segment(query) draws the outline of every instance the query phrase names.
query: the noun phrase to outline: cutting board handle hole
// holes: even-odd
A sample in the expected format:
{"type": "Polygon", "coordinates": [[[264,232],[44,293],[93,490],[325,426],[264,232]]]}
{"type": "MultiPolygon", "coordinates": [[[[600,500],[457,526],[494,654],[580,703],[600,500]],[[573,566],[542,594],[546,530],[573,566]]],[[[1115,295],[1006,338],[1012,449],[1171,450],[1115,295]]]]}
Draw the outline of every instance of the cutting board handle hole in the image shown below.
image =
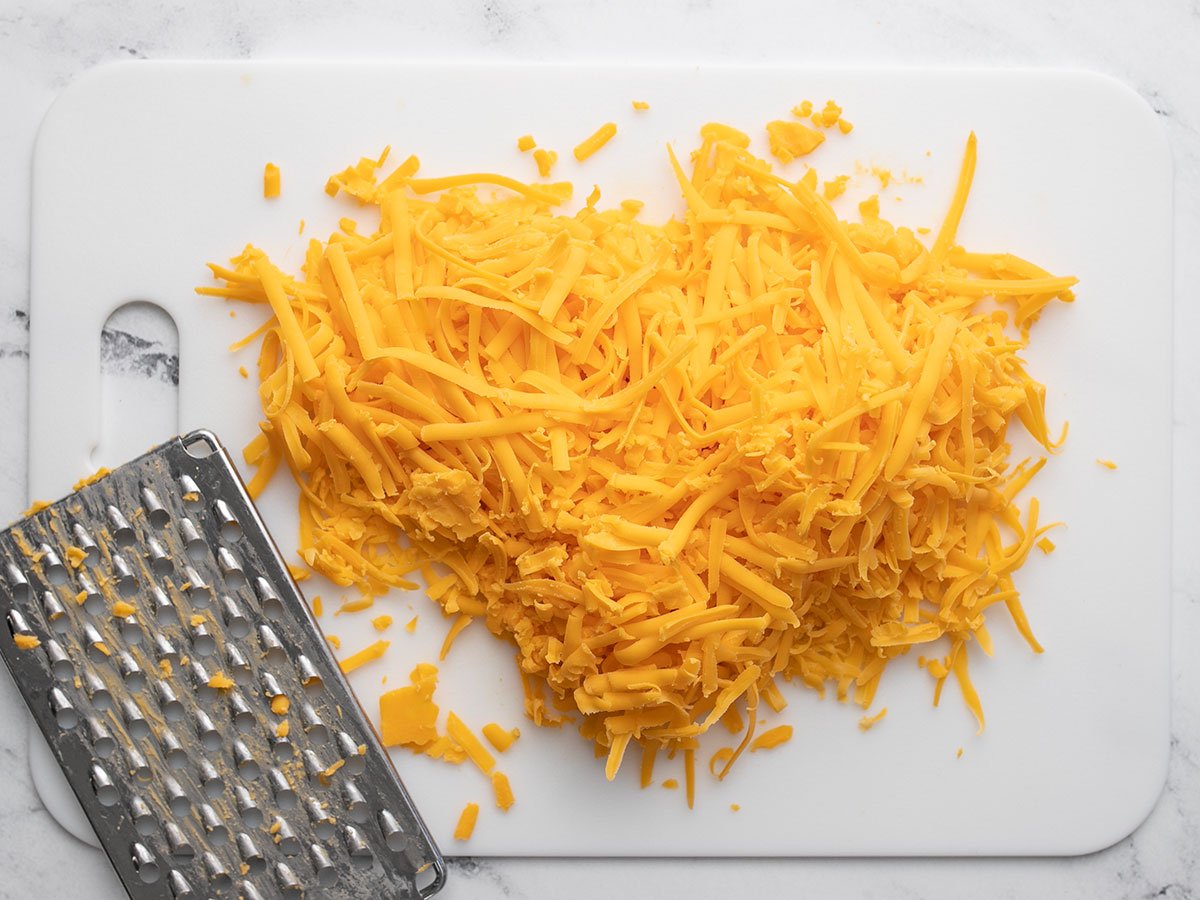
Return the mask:
{"type": "Polygon", "coordinates": [[[179,331],[174,319],[166,310],[154,303],[139,300],[119,306],[105,322],[100,335],[100,440],[92,453],[92,466],[111,465],[136,456],[179,432],[179,331]]]}

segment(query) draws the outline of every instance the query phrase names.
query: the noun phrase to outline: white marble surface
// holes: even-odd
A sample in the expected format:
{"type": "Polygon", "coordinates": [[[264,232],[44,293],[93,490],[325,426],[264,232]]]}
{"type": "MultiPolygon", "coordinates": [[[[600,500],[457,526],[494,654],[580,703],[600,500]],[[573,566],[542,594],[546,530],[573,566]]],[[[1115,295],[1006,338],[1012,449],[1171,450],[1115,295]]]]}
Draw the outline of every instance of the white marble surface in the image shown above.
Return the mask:
{"type": "MultiPolygon", "coordinates": [[[[1174,676],[1172,757],[1167,788],[1147,822],[1129,838],[1101,853],[1081,858],[914,860],[457,860],[446,898],[601,898],[622,890],[648,896],[726,897],[767,895],[857,898],[1180,898],[1200,896],[1200,664],[1191,639],[1200,631],[1200,529],[1196,508],[1200,477],[1190,453],[1200,432],[1200,357],[1192,348],[1200,317],[1188,289],[1200,275],[1200,54],[1200,3],[1192,2],[959,2],[816,4],[789,2],[568,2],[345,0],[264,0],[251,4],[222,0],[191,4],[183,0],[0,0],[0,189],[0,522],[16,518],[25,503],[25,393],[27,345],[29,165],[37,124],[56,93],[84,70],[103,61],[135,57],[254,58],[365,57],[580,60],[779,61],[850,64],[949,64],[1082,67],[1107,72],[1129,83],[1155,107],[1168,131],[1175,157],[1176,339],[1175,357],[1174,676]]],[[[0,897],[116,897],[122,894],[104,857],[71,838],[50,819],[31,788],[26,761],[26,719],[9,678],[0,679],[0,768],[7,782],[0,792],[0,897]]],[[[1107,191],[1137,190],[1137,172],[1125,184],[1096,186],[1099,209],[1107,191]]]]}

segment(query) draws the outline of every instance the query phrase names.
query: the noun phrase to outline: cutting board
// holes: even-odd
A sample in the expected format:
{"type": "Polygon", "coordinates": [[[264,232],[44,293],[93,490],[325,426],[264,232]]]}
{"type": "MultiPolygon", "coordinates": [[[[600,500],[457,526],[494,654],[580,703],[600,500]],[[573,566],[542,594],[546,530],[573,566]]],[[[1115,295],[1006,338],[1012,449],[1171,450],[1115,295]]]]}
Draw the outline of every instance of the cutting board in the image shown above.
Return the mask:
{"type": "MultiPolygon", "coordinates": [[[[1150,108],[1128,89],[1101,76],[1070,72],[779,68],[185,62],[125,64],[98,69],[67,90],[47,115],[36,148],[32,255],[30,483],[34,497],[61,496],[81,474],[112,459],[97,459],[99,333],[111,311],[133,300],[157,303],[175,319],[180,335],[179,427],[212,427],[235,449],[252,436],[259,417],[254,387],[236,372],[254,356],[225,349],[259,323],[262,311],[196,298],[193,286],[209,283],[204,262],[225,260],[253,240],[286,267],[298,268],[308,236],[326,237],[339,215],[368,217],[353,201],[331,200],[322,191],[327,175],[391,143],[395,159],[416,152],[432,175],[486,169],[532,178],[533,163],[514,144],[527,131],[561,156],[554,176],[574,180],[581,200],[596,183],[606,203],[640,197],[653,220],[681,210],[664,148],[692,149],[700,124],[713,119],[746,129],[764,152],[762,126],[804,99],[837,99],[857,128],[848,136],[833,134],[811,159],[823,177],[858,172],[838,207],[851,218],[856,200],[880,189],[869,167],[886,167],[897,177],[880,196],[885,216],[904,224],[936,227],[947,205],[968,131],[980,137],[976,185],[959,238],[970,248],[1011,251],[1081,279],[1078,303],[1048,309],[1027,353],[1031,371],[1048,385],[1049,416],[1070,421],[1070,440],[1035,483],[1046,520],[1064,520],[1053,556],[1037,553],[1018,577],[1029,615],[1046,653],[1033,655],[1001,614],[991,618],[996,658],[973,657],[972,670],[989,722],[981,736],[952,684],[935,710],[931,679],[908,658],[891,666],[878,695],[889,716],[867,734],[856,728],[861,711],[788,685],[789,709],[768,721],[796,726],[791,743],[747,758],[719,785],[701,761],[696,809],[688,811],[682,791],[638,787],[635,763],[608,784],[589,746],[572,730],[537,729],[525,720],[512,649],[476,623],[461,636],[443,666],[438,701],[477,728],[491,721],[522,728],[522,739],[500,760],[516,791],[517,805],[501,816],[480,773],[397,752],[394,762],[446,849],[480,855],[1078,854],[1102,848],[1129,833],[1151,809],[1164,781],[1169,740],[1171,181],[1168,146],[1150,108]],[[616,140],[581,167],[569,149],[608,119],[620,126],[616,140]],[[484,806],[476,836],[465,846],[449,839],[456,816],[468,800],[484,806]],[[261,198],[262,165],[270,159],[283,170],[282,197],[261,198]],[[1117,461],[1116,472],[1097,465],[1098,456],[1117,461]]],[[[400,623],[420,615],[415,635],[393,625],[387,657],[352,674],[353,686],[369,711],[383,690],[402,685],[415,662],[435,659],[449,623],[421,593],[396,593],[376,604],[400,623]]],[[[350,653],[376,638],[366,615],[332,617],[340,592],[308,582],[325,600],[324,628],[350,653]]],[[[296,546],[294,492],[281,480],[263,500],[264,515],[286,553],[296,546]]],[[[656,778],[682,778],[681,762],[662,761],[656,778]]],[[[730,738],[713,734],[702,759],[730,738]]]]}

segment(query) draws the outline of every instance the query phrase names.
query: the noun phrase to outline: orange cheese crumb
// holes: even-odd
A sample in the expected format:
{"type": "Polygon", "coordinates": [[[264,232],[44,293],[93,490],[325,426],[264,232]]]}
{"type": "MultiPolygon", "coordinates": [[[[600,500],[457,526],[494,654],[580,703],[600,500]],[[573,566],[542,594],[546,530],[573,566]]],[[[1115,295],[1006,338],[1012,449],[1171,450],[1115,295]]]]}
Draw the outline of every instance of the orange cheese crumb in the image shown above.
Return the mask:
{"type": "Polygon", "coordinates": [[[503,772],[496,770],[491,775],[491,781],[495,798],[496,805],[502,810],[506,811],[514,804],[514,796],[508,778],[503,772]]]}
{"type": "Polygon", "coordinates": [[[41,642],[36,636],[19,633],[13,634],[13,640],[16,646],[22,650],[29,650],[40,646],[41,642]]]}
{"type": "Polygon", "coordinates": [[[310,571],[304,567],[291,564],[287,564],[288,571],[294,581],[299,582],[306,580],[310,577],[310,571]]]}
{"type": "Polygon", "coordinates": [[[326,635],[327,642],[336,650],[340,650],[341,646],[341,640],[339,636],[335,634],[330,634],[326,635]]]}
{"type": "Polygon", "coordinates": [[[123,600],[114,601],[111,611],[114,617],[123,619],[132,615],[136,612],[136,608],[131,604],[123,600]]]}
{"type": "Polygon", "coordinates": [[[340,668],[345,673],[351,672],[372,661],[381,657],[390,645],[390,641],[380,640],[375,642],[339,662],[340,668]]]}
{"type": "Polygon", "coordinates": [[[345,759],[338,759],[319,774],[319,779],[323,785],[327,785],[331,781],[333,777],[345,764],[345,759]]]}
{"type": "Polygon", "coordinates": [[[482,734],[497,751],[502,753],[507,751],[520,736],[520,731],[516,727],[508,731],[495,723],[487,723],[481,730],[482,734]]]}
{"type": "Polygon", "coordinates": [[[263,194],[264,198],[277,198],[280,194],[280,170],[277,165],[268,162],[264,167],[263,182],[263,194]]]}
{"type": "Polygon", "coordinates": [[[21,514],[25,517],[31,516],[50,507],[51,503],[46,501],[36,500],[21,514]]]}
{"type": "Polygon", "coordinates": [[[961,746],[956,751],[956,759],[960,759],[963,756],[964,750],[961,746]]]}
{"type": "Polygon", "coordinates": [[[1116,470],[1119,466],[1111,460],[1098,458],[1096,461],[1097,464],[1109,470],[1116,470]]]}
{"type": "Polygon", "coordinates": [[[609,122],[601,126],[591,135],[579,143],[573,150],[573,154],[577,161],[582,162],[594,154],[612,139],[617,134],[617,127],[615,123],[609,122]]]}
{"type": "Polygon", "coordinates": [[[539,148],[533,151],[533,157],[538,169],[539,175],[544,178],[549,177],[553,167],[557,161],[558,155],[556,151],[548,150],[543,148],[539,148]]]}
{"type": "Polygon", "coordinates": [[[454,839],[460,841],[468,841],[471,837],[475,828],[479,812],[479,805],[475,803],[467,803],[460,816],[454,831],[454,839]]]}
{"type": "Polygon", "coordinates": [[[393,618],[389,615],[385,614],[372,619],[372,625],[376,630],[381,632],[387,629],[393,622],[393,618]]]}
{"type": "Polygon", "coordinates": [[[380,730],[383,743],[387,746],[407,746],[421,751],[438,739],[436,724],[440,708],[431,701],[436,687],[437,668],[427,664],[419,664],[410,675],[412,685],[387,692],[380,697],[380,730]]]}
{"type": "Polygon", "coordinates": [[[823,194],[826,200],[833,200],[842,195],[845,191],[850,178],[848,175],[842,175],[825,182],[823,186],[823,194]]]}
{"type": "Polygon", "coordinates": [[[536,146],[535,141],[532,135],[527,134],[518,138],[517,143],[518,149],[522,152],[527,152],[531,150],[536,146]]]}
{"type": "Polygon", "coordinates": [[[273,713],[278,716],[286,716],[290,708],[290,700],[285,694],[278,694],[270,699],[270,707],[273,713]]]}
{"type": "Polygon", "coordinates": [[[415,616],[405,624],[405,630],[410,634],[415,633],[418,622],[419,616],[415,616]]]}
{"type": "Polygon", "coordinates": [[[315,595],[311,601],[311,607],[315,617],[321,617],[323,614],[323,600],[319,595],[315,595]]]}
{"type": "Polygon", "coordinates": [[[232,689],[235,685],[234,680],[219,671],[210,677],[208,681],[208,686],[220,690],[232,689]]]}
{"type": "Polygon", "coordinates": [[[69,565],[75,569],[79,569],[83,564],[87,557],[87,553],[83,549],[73,546],[69,546],[66,550],[66,558],[69,565]]]}
{"type": "Polygon", "coordinates": [[[102,641],[97,641],[92,643],[96,650],[106,656],[111,656],[111,652],[106,643],[102,641]]]}
{"type": "Polygon", "coordinates": [[[868,731],[876,724],[886,717],[888,711],[887,707],[883,707],[879,712],[872,716],[865,716],[861,717],[858,723],[859,729],[864,732],[868,731]]]}
{"type": "Polygon", "coordinates": [[[248,379],[249,375],[248,371],[245,366],[239,366],[238,371],[239,375],[244,379],[248,379]]]}
{"type": "Polygon", "coordinates": [[[767,123],[766,129],[768,133],[770,152],[783,163],[788,163],[794,159],[809,154],[825,140],[825,136],[801,123],[778,120],[767,123]]]}
{"type": "Polygon", "coordinates": [[[170,678],[173,674],[173,669],[170,659],[159,659],[158,664],[159,668],[164,677],[170,678]]]}
{"type": "Polygon", "coordinates": [[[1048,555],[1056,549],[1056,545],[1049,537],[1042,537],[1036,542],[1036,546],[1045,554],[1048,555]]]}
{"type": "Polygon", "coordinates": [[[731,811],[736,813],[741,809],[740,805],[733,802],[730,806],[731,811]]]}
{"type": "Polygon", "coordinates": [[[673,790],[677,789],[679,785],[677,779],[669,778],[663,781],[661,785],[664,789],[673,790]]]}
{"type": "Polygon", "coordinates": [[[191,627],[199,627],[205,623],[205,617],[201,614],[193,614],[189,619],[191,627]]]}
{"type": "Polygon", "coordinates": [[[809,100],[804,100],[800,105],[793,107],[791,111],[793,115],[799,118],[807,118],[812,115],[813,109],[813,103],[809,100]]]}
{"type": "Polygon", "coordinates": [[[650,104],[645,101],[634,100],[632,103],[632,108],[637,111],[645,111],[650,109],[650,104]]]}
{"type": "Polygon", "coordinates": [[[751,753],[759,750],[772,749],[790,740],[793,735],[793,727],[789,725],[780,725],[765,732],[755,739],[750,745],[751,753]]]}
{"type": "Polygon", "coordinates": [[[288,720],[284,719],[279,722],[276,728],[276,735],[281,738],[286,738],[290,731],[290,724],[288,720]]]}

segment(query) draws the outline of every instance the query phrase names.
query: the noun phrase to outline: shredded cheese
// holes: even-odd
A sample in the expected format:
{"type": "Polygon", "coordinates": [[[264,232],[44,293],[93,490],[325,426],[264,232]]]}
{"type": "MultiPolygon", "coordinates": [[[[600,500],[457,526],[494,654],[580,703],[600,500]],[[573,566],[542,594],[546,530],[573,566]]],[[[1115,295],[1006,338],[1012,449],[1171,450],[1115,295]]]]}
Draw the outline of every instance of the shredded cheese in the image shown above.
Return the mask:
{"type": "Polygon", "coordinates": [[[496,804],[501,810],[506,811],[513,805],[515,799],[507,776],[501,771],[497,770],[492,772],[490,777],[493,789],[496,804]]]}
{"type": "Polygon", "coordinates": [[[111,610],[112,615],[116,618],[126,618],[132,615],[136,612],[136,608],[131,604],[123,600],[119,600],[113,603],[111,610]]]}
{"type": "Polygon", "coordinates": [[[33,649],[41,645],[40,639],[33,635],[18,633],[14,633],[13,638],[14,643],[20,650],[28,650],[33,649]]]}
{"type": "Polygon", "coordinates": [[[1110,470],[1116,470],[1119,466],[1111,460],[1098,458],[1096,461],[1098,465],[1110,470]]]}
{"type": "MultiPolygon", "coordinates": [[[[260,333],[261,484],[281,462],[300,486],[300,554],[306,565],[370,600],[426,571],[430,595],[461,629],[476,617],[516,644],[529,717],[543,726],[575,721],[614,775],[630,743],[641,744],[644,785],[659,749],[686,752],[716,723],[750,723],[718,775],[723,778],[747,746],[768,747],[778,728],[754,740],[759,702],[782,710],[781,677],[869,708],[888,663],[922,645],[948,644],[945,661],[929,663],[937,699],[950,673],[982,728],[982,704],[967,674],[970,643],[989,648],[983,623],[990,608],[1003,609],[1038,653],[1013,579],[1040,535],[1037,501],[1016,501],[1045,460],[1012,463],[1007,430],[1018,422],[1050,453],[1062,442],[1048,431],[1044,390],[1021,361],[1031,327],[1052,300],[1070,301],[1073,282],[1010,255],[967,252],[956,240],[975,168],[976,144],[971,136],[950,209],[931,246],[880,217],[877,199],[861,204],[861,222],[842,221],[819,193],[815,169],[794,183],[774,173],[737,129],[710,124],[686,172],[672,149],[667,154],[686,206],[682,219],[643,224],[636,201],[601,211],[596,193],[575,217],[555,212],[571,185],[530,185],[490,172],[421,179],[413,157],[380,180],[383,159],[359,161],[329,182],[380,213],[374,234],[347,222],[326,242],[310,241],[302,278],[287,276],[254,247],[214,271],[227,285],[198,291],[266,305],[273,317],[260,333]],[[481,184],[512,193],[483,197],[481,184]]],[[[437,736],[425,705],[406,695],[383,720],[411,712],[425,722],[418,752],[459,761],[472,752],[458,737],[437,736]]],[[[347,671],[384,652],[378,643],[342,662],[347,671]]],[[[826,129],[842,121],[835,103],[812,115],[826,129]]],[[[603,129],[579,147],[585,159],[612,135],[603,129]]]]}
{"type": "Polygon", "coordinates": [[[454,839],[460,841],[467,841],[471,838],[477,821],[479,810],[479,805],[475,803],[468,803],[464,808],[459,818],[454,831],[454,839]]]}
{"type": "Polygon", "coordinates": [[[359,651],[341,660],[339,664],[343,673],[349,673],[372,661],[380,658],[391,644],[387,640],[378,640],[359,651]]]}
{"type": "Polygon", "coordinates": [[[807,155],[815,150],[825,139],[825,135],[801,123],[780,120],[769,122],[766,127],[768,133],[770,153],[785,164],[796,158],[807,155]]]}
{"type": "Polygon", "coordinates": [[[387,629],[393,622],[393,618],[389,615],[384,614],[380,616],[376,617],[371,620],[372,625],[376,630],[381,632],[387,629]]]}
{"type": "Polygon", "coordinates": [[[650,109],[650,104],[645,101],[634,100],[632,103],[632,108],[636,111],[645,111],[650,109]]]}
{"type": "Polygon", "coordinates": [[[473,763],[485,774],[490,774],[495,764],[495,759],[492,755],[455,713],[449,711],[447,719],[447,733],[467,754],[473,763]]]}
{"type": "Polygon", "coordinates": [[[505,729],[495,723],[487,723],[481,730],[482,734],[498,752],[505,753],[520,736],[520,732],[518,728],[505,729]]]}
{"type": "Polygon", "coordinates": [[[280,169],[276,164],[268,162],[264,167],[263,182],[263,196],[268,199],[277,198],[280,194],[280,169]]]}
{"type": "Polygon", "coordinates": [[[750,745],[751,752],[775,748],[791,739],[794,731],[793,726],[789,725],[780,725],[763,733],[754,740],[750,745]]]}
{"type": "Polygon", "coordinates": [[[290,708],[290,700],[285,694],[277,694],[270,699],[270,707],[273,713],[278,716],[286,716],[290,708]]]}
{"type": "Polygon", "coordinates": [[[527,152],[533,149],[537,145],[532,135],[527,134],[518,138],[517,143],[518,149],[522,152],[527,152]]]}
{"type": "Polygon", "coordinates": [[[882,707],[879,712],[872,716],[864,716],[860,718],[858,725],[859,729],[864,732],[868,731],[876,724],[886,717],[888,711],[887,707],[882,707]]]}
{"type": "Polygon", "coordinates": [[[609,122],[601,126],[592,134],[581,142],[574,148],[573,153],[577,161],[582,162],[594,154],[612,139],[617,134],[617,127],[615,123],[609,122]]]}
{"type": "Polygon", "coordinates": [[[538,169],[539,174],[543,179],[550,176],[553,166],[557,163],[558,155],[556,151],[539,148],[533,151],[533,157],[538,169]]]}

